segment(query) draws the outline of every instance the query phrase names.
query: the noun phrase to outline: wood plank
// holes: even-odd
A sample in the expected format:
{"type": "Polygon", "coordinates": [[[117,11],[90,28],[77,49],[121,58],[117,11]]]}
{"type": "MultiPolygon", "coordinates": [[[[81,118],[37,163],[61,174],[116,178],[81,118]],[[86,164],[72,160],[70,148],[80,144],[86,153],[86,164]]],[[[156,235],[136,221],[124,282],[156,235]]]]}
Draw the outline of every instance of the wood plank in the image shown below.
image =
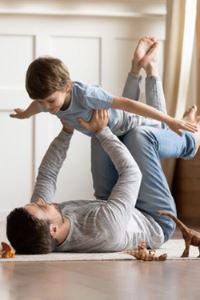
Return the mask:
{"type": "Polygon", "coordinates": [[[189,178],[191,179],[186,178],[182,177],[184,178],[181,178],[181,180],[177,180],[176,183],[176,187],[175,185],[174,189],[176,192],[177,193],[182,192],[186,192],[191,191],[189,192],[198,191],[200,192],[200,182],[199,178],[189,178]]]}
{"type": "MultiPolygon", "coordinates": [[[[196,46],[197,64],[196,73],[197,71],[197,82],[199,83],[200,81],[200,1],[198,0],[197,1],[197,24],[196,28],[197,28],[196,34],[197,38],[196,43],[197,41],[196,46]]],[[[200,84],[198,84],[197,85],[197,106],[200,107],[200,84]]]]}
{"type": "Polygon", "coordinates": [[[181,165],[181,163],[175,167],[177,167],[177,169],[174,176],[174,183],[176,184],[175,180],[176,181],[177,181],[183,178],[188,179],[192,178],[196,178],[200,179],[200,163],[199,165],[195,165],[182,163],[181,165]]]}
{"type": "Polygon", "coordinates": [[[44,299],[53,300],[57,299],[80,300],[86,300],[90,299],[103,300],[158,299],[199,299],[200,292],[199,277],[199,273],[200,261],[196,260],[184,261],[169,261],[163,262],[120,261],[76,262],[20,263],[4,263],[0,264],[0,281],[1,299],[36,299],[40,300],[44,299]]]}
{"type": "Polygon", "coordinates": [[[191,205],[193,205],[199,207],[200,205],[200,196],[199,191],[193,191],[192,193],[189,191],[185,191],[187,192],[180,192],[178,193],[178,197],[175,197],[175,199],[177,206],[182,204],[184,205],[188,203],[191,205]]]}

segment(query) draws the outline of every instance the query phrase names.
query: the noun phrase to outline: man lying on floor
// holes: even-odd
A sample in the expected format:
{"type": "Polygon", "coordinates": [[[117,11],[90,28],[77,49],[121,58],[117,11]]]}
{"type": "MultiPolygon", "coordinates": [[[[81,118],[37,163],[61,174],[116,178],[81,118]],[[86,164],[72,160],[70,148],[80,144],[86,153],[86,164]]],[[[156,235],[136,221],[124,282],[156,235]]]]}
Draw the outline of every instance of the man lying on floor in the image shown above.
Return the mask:
{"type": "MultiPolygon", "coordinates": [[[[109,252],[120,251],[137,247],[139,241],[145,241],[147,246],[151,248],[158,248],[166,240],[165,229],[167,219],[160,217],[159,222],[153,218],[153,214],[139,211],[135,206],[139,191],[142,177],[139,167],[124,144],[106,127],[108,120],[108,113],[105,109],[94,113],[90,122],[82,122],[85,127],[93,132],[114,163],[119,175],[118,179],[107,201],[103,200],[83,200],[69,201],[56,204],[51,202],[55,194],[57,175],[65,159],[72,133],[66,126],[50,146],[41,164],[32,199],[34,201],[22,207],[14,209],[7,217],[7,238],[18,254],[38,254],[54,252],[109,252]]],[[[151,139],[145,139],[149,146],[149,151],[162,151],[162,156],[165,156],[163,148],[167,148],[170,143],[170,156],[189,158],[194,157],[199,145],[200,130],[194,134],[186,132],[179,136],[170,130],[145,127],[141,130],[151,133],[151,139]],[[158,142],[162,141],[163,136],[164,147],[159,147],[158,142]],[[157,144],[152,140],[157,138],[157,144]]],[[[156,202],[151,204],[151,210],[158,216],[158,209],[163,208],[163,202],[161,207],[156,202]]],[[[153,155],[149,152],[149,159],[159,161],[159,155],[153,155]]],[[[171,203],[165,203],[165,209],[172,211],[171,203]]],[[[172,232],[174,228],[174,223],[169,220],[171,228],[172,232]]],[[[148,199],[146,199],[147,207],[149,207],[148,199]]],[[[147,163],[146,168],[151,168],[147,163]]]]}

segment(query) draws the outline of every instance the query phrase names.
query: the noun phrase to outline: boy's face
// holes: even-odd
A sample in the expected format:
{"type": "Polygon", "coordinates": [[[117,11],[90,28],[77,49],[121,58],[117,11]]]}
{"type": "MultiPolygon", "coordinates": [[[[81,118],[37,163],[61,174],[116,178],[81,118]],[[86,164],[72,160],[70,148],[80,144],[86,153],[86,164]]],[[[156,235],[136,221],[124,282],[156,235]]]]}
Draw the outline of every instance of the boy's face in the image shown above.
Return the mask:
{"type": "Polygon", "coordinates": [[[44,99],[37,99],[38,102],[46,109],[50,112],[52,113],[56,113],[65,105],[66,105],[69,100],[67,96],[67,92],[64,90],[62,91],[57,91],[51,94],[51,95],[44,99]]]}

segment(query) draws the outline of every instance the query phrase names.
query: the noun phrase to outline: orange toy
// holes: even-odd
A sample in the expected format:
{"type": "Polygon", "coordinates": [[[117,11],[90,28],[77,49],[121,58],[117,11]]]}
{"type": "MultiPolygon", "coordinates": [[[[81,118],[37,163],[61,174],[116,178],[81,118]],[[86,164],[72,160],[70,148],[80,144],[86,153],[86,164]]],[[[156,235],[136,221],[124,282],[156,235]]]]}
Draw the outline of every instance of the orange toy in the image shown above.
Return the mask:
{"type": "Polygon", "coordinates": [[[8,244],[4,242],[1,242],[2,248],[0,251],[0,258],[14,258],[15,256],[15,250],[8,244]]]}
{"type": "Polygon", "coordinates": [[[151,250],[147,249],[144,241],[143,241],[139,243],[137,248],[132,250],[127,250],[123,252],[127,254],[128,254],[134,257],[139,260],[146,261],[163,261],[167,259],[167,255],[166,253],[159,256],[156,256],[155,254],[155,250],[151,250]]]}

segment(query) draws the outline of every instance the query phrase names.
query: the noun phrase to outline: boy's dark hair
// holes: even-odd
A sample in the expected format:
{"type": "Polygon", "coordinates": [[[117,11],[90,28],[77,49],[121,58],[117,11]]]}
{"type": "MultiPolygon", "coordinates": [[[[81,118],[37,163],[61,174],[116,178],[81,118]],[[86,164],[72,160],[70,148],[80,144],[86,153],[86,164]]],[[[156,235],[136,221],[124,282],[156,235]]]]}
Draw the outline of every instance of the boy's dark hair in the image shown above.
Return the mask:
{"type": "Polygon", "coordinates": [[[50,234],[49,228],[50,222],[48,221],[40,220],[34,217],[30,214],[22,207],[21,208],[17,208],[12,211],[7,217],[7,222],[6,229],[7,237],[17,254],[43,254],[53,252],[55,245],[55,240],[53,240],[50,234]]]}
{"type": "Polygon", "coordinates": [[[44,99],[53,93],[57,91],[62,91],[65,87],[67,83],[71,81],[69,72],[67,68],[61,60],[56,58],[50,57],[39,57],[30,64],[27,70],[26,75],[26,89],[31,99],[44,99]]]}

